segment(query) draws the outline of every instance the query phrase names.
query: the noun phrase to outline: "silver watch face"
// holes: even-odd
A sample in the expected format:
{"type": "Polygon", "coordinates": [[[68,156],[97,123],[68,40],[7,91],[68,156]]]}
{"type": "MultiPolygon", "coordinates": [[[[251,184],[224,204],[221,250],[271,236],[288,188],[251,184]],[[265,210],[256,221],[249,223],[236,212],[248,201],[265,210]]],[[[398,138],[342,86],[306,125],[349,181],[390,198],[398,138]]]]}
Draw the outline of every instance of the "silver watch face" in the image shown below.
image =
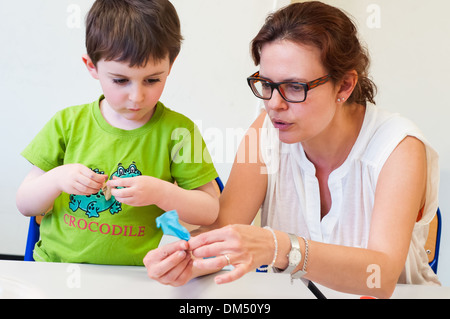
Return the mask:
{"type": "Polygon", "coordinates": [[[289,264],[294,265],[298,265],[300,263],[301,259],[301,252],[299,250],[295,249],[291,251],[289,255],[289,264]]]}

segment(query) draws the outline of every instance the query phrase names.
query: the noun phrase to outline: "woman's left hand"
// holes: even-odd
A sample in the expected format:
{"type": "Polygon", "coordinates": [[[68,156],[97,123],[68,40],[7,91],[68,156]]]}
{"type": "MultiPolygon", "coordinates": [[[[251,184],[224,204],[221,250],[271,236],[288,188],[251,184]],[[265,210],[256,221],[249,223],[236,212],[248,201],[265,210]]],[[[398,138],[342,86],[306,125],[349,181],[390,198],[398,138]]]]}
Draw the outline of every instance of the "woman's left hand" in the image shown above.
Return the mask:
{"type": "Polygon", "coordinates": [[[199,258],[194,260],[194,267],[205,270],[218,270],[228,265],[234,266],[233,270],[217,276],[215,279],[216,284],[228,283],[240,278],[247,273],[263,265],[270,264],[273,258],[275,249],[274,240],[272,234],[269,230],[255,226],[243,225],[231,225],[225,227],[201,234],[190,239],[189,244],[189,248],[195,257],[199,258]]]}
{"type": "Polygon", "coordinates": [[[163,284],[175,286],[175,287],[183,285],[192,279],[192,259],[188,249],[189,247],[186,241],[182,240],[157,248],[148,252],[143,261],[149,277],[163,284]]]}

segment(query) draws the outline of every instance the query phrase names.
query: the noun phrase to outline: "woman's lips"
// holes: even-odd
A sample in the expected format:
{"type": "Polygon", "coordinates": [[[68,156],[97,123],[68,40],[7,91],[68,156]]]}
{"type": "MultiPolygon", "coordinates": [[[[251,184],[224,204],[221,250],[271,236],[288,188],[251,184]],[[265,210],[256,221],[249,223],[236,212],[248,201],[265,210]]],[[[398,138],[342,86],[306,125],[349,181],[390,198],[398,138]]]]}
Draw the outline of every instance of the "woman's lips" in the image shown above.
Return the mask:
{"type": "Polygon", "coordinates": [[[281,130],[286,130],[293,124],[277,119],[272,119],[272,122],[275,128],[281,130]]]}

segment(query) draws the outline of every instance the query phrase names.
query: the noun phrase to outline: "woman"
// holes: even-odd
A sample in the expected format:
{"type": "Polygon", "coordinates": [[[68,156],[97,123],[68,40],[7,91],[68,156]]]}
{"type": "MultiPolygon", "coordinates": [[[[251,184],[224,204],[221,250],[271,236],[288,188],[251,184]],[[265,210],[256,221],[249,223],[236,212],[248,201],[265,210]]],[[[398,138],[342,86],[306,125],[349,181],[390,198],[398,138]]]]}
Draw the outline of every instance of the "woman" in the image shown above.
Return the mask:
{"type": "Polygon", "coordinates": [[[257,162],[236,160],[222,196],[219,217],[214,226],[187,242],[180,242],[149,252],[145,260],[149,276],[165,284],[180,285],[202,273],[216,271],[231,263],[235,268],[216,277],[216,283],[232,282],[261,265],[268,265],[277,271],[290,273],[295,279],[301,276],[339,291],[389,298],[398,282],[417,284],[440,284],[428,264],[424,246],[429,224],[437,209],[438,175],[437,156],[414,124],[400,116],[387,113],[374,106],[375,86],[368,77],[369,57],[358,40],[355,26],[342,11],[319,2],[304,2],[290,5],[269,16],[259,33],[252,42],[252,52],[255,63],[261,68],[247,80],[256,97],[264,99],[266,111],[255,121],[248,133],[250,143],[242,142],[236,159],[250,157],[252,132],[258,131],[257,148],[260,156],[257,162]],[[264,229],[250,225],[260,207],[264,229]]]}

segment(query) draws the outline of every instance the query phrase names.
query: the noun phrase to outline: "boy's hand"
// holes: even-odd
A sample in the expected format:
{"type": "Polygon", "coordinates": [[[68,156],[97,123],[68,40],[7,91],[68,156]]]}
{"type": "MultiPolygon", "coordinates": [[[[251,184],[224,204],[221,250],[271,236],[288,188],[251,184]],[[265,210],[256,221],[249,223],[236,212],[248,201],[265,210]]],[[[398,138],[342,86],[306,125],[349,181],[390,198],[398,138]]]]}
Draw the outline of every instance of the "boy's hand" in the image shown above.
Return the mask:
{"type": "Polygon", "coordinates": [[[157,178],[149,176],[138,176],[134,177],[120,178],[113,176],[113,179],[107,182],[107,186],[111,187],[111,193],[115,198],[118,201],[127,205],[134,206],[144,206],[157,204],[161,188],[161,180],[157,178]]]}
{"type": "Polygon", "coordinates": [[[64,192],[69,194],[82,195],[89,195],[97,193],[101,189],[103,185],[106,181],[108,177],[107,175],[98,174],[93,171],[87,167],[81,164],[67,164],[54,169],[57,177],[57,183],[60,190],[64,192]]]}

